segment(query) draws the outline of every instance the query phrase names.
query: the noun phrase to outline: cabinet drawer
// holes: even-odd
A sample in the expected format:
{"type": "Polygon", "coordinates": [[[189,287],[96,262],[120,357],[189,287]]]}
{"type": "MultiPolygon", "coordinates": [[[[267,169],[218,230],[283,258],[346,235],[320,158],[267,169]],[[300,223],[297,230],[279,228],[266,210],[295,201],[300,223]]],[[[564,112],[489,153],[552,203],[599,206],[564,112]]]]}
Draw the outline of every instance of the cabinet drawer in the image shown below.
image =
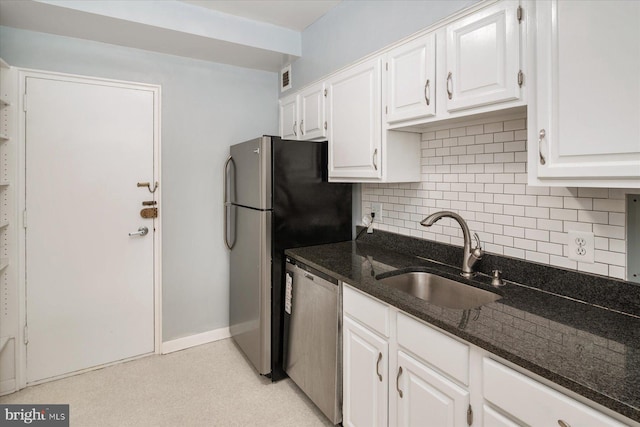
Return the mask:
{"type": "Polygon", "coordinates": [[[485,399],[516,419],[518,423],[524,423],[530,425],[561,425],[560,421],[571,426],[622,426],[625,425],[561,393],[497,362],[488,358],[483,358],[483,394],[485,399]]]}
{"type": "Polygon", "coordinates": [[[469,385],[469,346],[450,337],[439,331],[399,312],[397,319],[397,330],[398,344],[463,384],[469,385]]]}
{"type": "Polygon", "coordinates": [[[384,336],[389,338],[389,319],[390,313],[389,306],[357,291],[346,285],[343,288],[343,312],[384,336]]]}

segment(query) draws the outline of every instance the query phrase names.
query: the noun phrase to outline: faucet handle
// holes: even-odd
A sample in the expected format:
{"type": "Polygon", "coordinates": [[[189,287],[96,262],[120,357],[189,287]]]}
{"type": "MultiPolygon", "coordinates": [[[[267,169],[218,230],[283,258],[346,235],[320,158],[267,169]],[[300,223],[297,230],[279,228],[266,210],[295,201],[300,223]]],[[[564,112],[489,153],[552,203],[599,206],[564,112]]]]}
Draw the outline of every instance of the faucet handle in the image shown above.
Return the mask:
{"type": "Polygon", "coordinates": [[[479,236],[478,234],[474,232],[474,238],[476,241],[476,248],[478,249],[482,249],[481,244],[481,240],[480,242],[479,236]]]}

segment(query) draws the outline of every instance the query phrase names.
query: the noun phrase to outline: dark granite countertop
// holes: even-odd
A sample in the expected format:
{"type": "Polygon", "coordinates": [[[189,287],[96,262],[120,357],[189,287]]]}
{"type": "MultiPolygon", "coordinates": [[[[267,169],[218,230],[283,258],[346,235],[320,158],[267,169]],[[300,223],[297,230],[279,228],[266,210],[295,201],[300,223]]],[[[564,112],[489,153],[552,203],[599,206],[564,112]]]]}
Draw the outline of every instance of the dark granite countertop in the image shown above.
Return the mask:
{"type": "MultiPolygon", "coordinates": [[[[471,281],[462,278],[456,268],[409,254],[392,250],[393,246],[368,243],[360,240],[286,250],[287,255],[463,339],[640,423],[640,317],[636,311],[623,312],[617,307],[609,308],[577,300],[574,295],[562,296],[542,286],[531,287],[508,281],[511,277],[505,273],[505,285],[500,288],[491,287],[489,276],[478,275],[471,281]],[[500,294],[502,299],[472,310],[459,310],[442,308],[380,283],[375,277],[381,273],[411,267],[436,270],[439,274],[500,294]]],[[[562,269],[556,275],[562,276],[562,269]]]]}

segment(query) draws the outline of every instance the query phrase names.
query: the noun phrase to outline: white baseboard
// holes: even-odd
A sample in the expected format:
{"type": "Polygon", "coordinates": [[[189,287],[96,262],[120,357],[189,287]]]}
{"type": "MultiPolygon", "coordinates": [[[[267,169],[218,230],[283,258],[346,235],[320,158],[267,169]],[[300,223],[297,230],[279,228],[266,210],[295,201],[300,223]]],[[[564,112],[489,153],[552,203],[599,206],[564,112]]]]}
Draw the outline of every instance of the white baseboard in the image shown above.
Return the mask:
{"type": "Polygon", "coordinates": [[[227,327],[197,334],[169,341],[162,343],[161,350],[162,355],[204,344],[228,338],[231,336],[229,328],[227,327]]]}
{"type": "Polygon", "coordinates": [[[13,393],[13,392],[17,391],[15,379],[8,379],[10,380],[5,380],[0,382],[0,396],[13,393]]]}

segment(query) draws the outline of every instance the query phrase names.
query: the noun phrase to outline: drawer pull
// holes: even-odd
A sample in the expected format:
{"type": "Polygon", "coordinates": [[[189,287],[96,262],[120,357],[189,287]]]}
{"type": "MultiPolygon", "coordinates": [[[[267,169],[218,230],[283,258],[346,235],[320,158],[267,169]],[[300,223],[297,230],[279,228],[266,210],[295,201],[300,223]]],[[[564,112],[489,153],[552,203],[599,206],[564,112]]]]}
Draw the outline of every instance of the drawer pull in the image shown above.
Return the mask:
{"type": "Polygon", "coordinates": [[[545,129],[541,129],[539,133],[539,142],[538,140],[539,146],[539,160],[541,165],[545,165],[546,163],[545,157],[543,156],[542,151],[542,147],[543,139],[545,138],[546,134],[546,133],[545,129]]]}
{"type": "Polygon", "coordinates": [[[427,107],[428,106],[430,105],[430,81],[431,80],[427,79],[425,84],[424,91],[424,95],[427,107]]]}
{"type": "Polygon", "coordinates": [[[562,420],[559,420],[557,421],[559,426],[562,427],[572,427],[568,423],[562,420]]]}
{"type": "Polygon", "coordinates": [[[396,387],[400,398],[403,398],[403,393],[401,389],[400,388],[400,383],[399,385],[401,375],[402,375],[403,370],[400,366],[397,374],[396,385],[396,387]]]}
{"type": "Polygon", "coordinates": [[[376,373],[378,377],[380,382],[382,382],[382,376],[379,371],[379,366],[382,359],[382,354],[380,351],[379,354],[376,365],[376,373]]]}

